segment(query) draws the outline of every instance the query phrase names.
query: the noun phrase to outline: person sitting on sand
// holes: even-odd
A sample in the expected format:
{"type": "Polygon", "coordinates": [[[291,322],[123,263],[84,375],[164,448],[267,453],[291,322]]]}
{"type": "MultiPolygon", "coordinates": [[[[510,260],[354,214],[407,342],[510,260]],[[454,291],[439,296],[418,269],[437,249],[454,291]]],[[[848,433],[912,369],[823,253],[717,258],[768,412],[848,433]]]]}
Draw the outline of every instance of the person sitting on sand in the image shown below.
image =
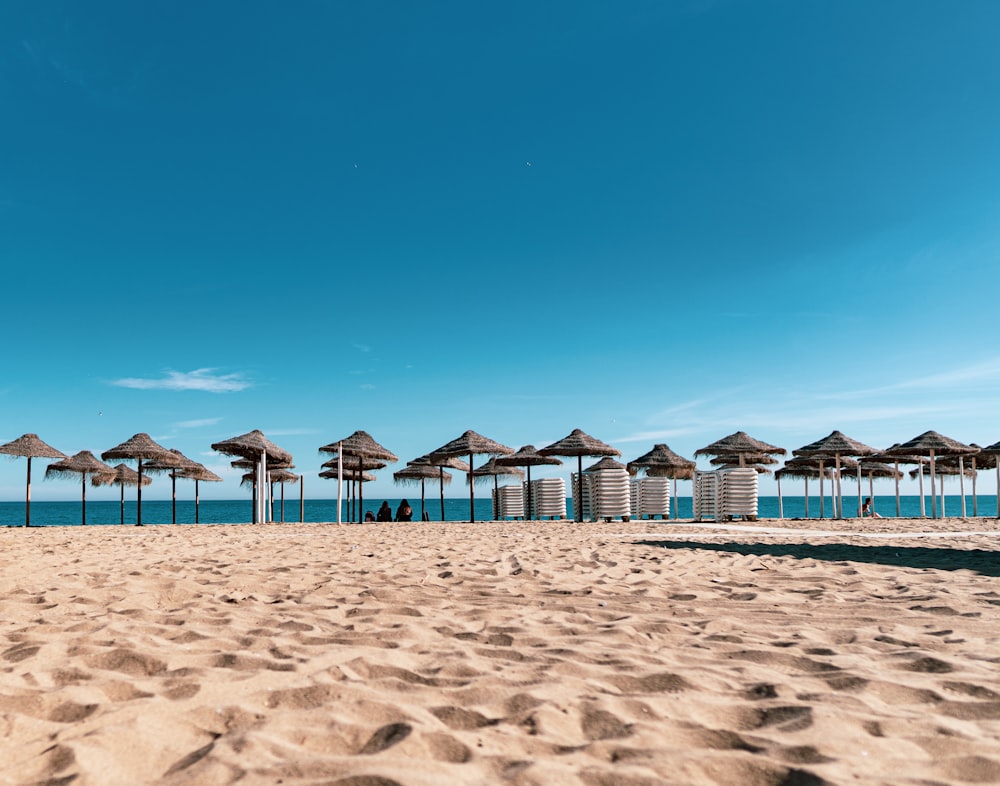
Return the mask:
{"type": "Polygon", "coordinates": [[[365,514],[364,520],[367,524],[367,522],[375,522],[375,518],[374,514],[371,510],[367,510],[365,514]]]}
{"type": "Polygon", "coordinates": [[[866,517],[881,518],[881,516],[873,510],[872,498],[868,496],[864,501],[861,512],[861,517],[866,517]]]}
{"type": "Polygon", "coordinates": [[[410,522],[412,519],[413,511],[406,499],[403,499],[398,507],[396,511],[395,518],[396,522],[410,522]]]}
{"type": "Polygon", "coordinates": [[[392,511],[387,501],[383,501],[381,506],[378,511],[377,518],[378,522],[392,522],[392,511]]]}

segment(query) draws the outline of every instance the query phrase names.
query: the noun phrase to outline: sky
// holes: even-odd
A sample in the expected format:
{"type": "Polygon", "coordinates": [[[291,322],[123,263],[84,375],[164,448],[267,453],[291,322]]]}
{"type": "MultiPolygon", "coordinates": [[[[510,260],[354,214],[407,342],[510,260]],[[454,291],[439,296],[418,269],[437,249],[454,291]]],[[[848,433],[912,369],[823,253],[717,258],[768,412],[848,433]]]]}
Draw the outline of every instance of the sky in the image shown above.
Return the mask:
{"type": "MultiPolygon", "coordinates": [[[[6,334],[0,380],[0,443],[32,431],[62,452],[103,452],[141,431],[225,476],[225,483],[201,485],[202,498],[242,499],[239,476],[209,445],[256,428],[293,455],[309,498],[335,498],[335,482],[319,480],[320,447],[362,429],[401,458],[364,489],[367,500],[412,494],[392,484],[391,471],[472,429],[511,448],[552,443],[577,428],[615,446],[627,462],[663,442],[685,457],[737,429],[791,451],[836,430],[879,449],[932,429],[966,443],[1000,441],[1000,350],[995,303],[1000,286],[1000,5],[990,0],[758,0],[419,2],[145,2],[8,0],[0,6],[0,249],[6,334]]],[[[25,460],[0,458],[0,500],[23,499],[25,460]]],[[[45,460],[35,459],[32,499],[78,499],[78,484],[41,480],[45,460]]],[[[143,496],[169,499],[169,481],[161,477],[143,496]]],[[[569,464],[532,475],[569,477],[569,464]]]]}

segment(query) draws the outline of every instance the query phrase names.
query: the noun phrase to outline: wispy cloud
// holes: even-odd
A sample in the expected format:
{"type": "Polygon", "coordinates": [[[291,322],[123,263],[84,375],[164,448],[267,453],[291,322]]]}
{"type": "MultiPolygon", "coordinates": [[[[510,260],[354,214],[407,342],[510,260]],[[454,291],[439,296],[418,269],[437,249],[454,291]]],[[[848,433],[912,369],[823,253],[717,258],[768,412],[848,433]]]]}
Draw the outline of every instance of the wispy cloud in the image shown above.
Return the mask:
{"type": "Polygon", "coordinates": [[[881,394],[905,391],[934,390],[946,391],[966,388],[977,383],[993,385],[1000,381],[1000,358],[993,358],[986,361],[968,366],[948,370],[933,374],[924,375],[882,386],[828,394],[821,397],[833,399],[848,399],[865,398],[881,394]]]}
{"type": "Polygon", "coordinates": [[[214,368],[203,368],[188,372],[167,370],[162,378],[124,378],[112,381],[112,385],[139,390],[195,390],[216,393],[238,392],[251,387],[252,383],[246,379],[242,373],[218,374],[214,368]]]}
{"type": "Polygon", "coordinates": [[[197,419],[179,422],[174,425],[178,428],[185,429],[197,428],[214,425],[220,422],[223,418],[217,417],[213,418],[209,418],[197,419]]]}
{"type": "Polygon", "coordinates": [[[369,345],[358,343],[352,345],[354,349],[364,353],[368,353],[371,351],[371,347],[369,345]]]}
{"type": "Polygon", "coordinates": [[[364,390],[374,390],[376,386],[372,384],[363,384],[359,387],[364,390]]]}

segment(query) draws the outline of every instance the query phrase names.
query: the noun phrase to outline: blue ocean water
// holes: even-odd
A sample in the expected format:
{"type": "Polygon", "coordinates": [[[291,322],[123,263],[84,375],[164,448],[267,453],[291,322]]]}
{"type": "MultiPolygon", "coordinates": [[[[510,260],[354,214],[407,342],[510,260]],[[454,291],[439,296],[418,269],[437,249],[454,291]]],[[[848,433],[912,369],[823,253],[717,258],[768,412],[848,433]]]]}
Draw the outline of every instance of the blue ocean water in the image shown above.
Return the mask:
{"type": "MultiPolygon", "coordinates": [[[[201,500],[197,517],[201,524],[229,524],[250,523],[252,515],[251,500],[201,500]]],[[[33,501],[31,508],[31,526],[75,526],[81,524],[81,503],[67,501],[33,501]]],[[[134,498],[126,501],[123,511],[119,501],[87,501],[87,525],[118,525],[124,519],[124,524],[136,524],[136,503],[134,498]]],[[[304,501],[303,522],[329,522],[336,521],[336,500],[308,500],[304,501]]],[[[144,500],[142,510],[143,524],[170,524],[174,518],[170,500],[144,500]]],[[[995,495],[979,495],[974,504],[973,497],[966,494],[966,515],[997,517],[997,500],[995,495]]],[[[24,501],[0,502],[0,526],[22,526],[25,518],[24,501]]],[[[469,498],[445,498],[444,517],[445,521],[469,521],[469,498]]],[[[804,498],[800,496],[783,496],[781,506],[784,518],[807,518],[804,498]]],[[[178,500],[176,504],[176,521],[180,524],[193,524],[196,520],[193,500],[178,500]]],[[[758,518],[779,518],[778,497],[761,496],[758,502],[758,518]]],[[[901,517],[915,518],[921,515],[919,496],[901,496],[900,513],[901,517]]],[[[895,496],[875,496],[874,510],[884,517],[896,516],[895,496]]],[[[476,520],[483,521],[493,518],[491,499],[476,497],[476,520]]],[[[300,519],[299,499],[285,501],[283,521],[297,523],[300,519]]],[[[945,495],[945,515],[961,516],[961,496],[945,495]]],[[[691,519],[691,497],[680,496],[676,515],[682,519],[691,519]]],[[[441,520],[440,498],[426,500],[426,510],[431,520],[441,520]]],[[[857,511],[857,496],[843,497],[844,516],[854,516],[857,511]]],[[[818,519],[820,514],[819,498],[809,497],[809,518],[818,519]]],[[[824,506],[824,518],[832,518],[832,499],[827,495],[824,506]]],[[[420,500],[409,497],[417,521],[420,517],[420,500]]],[[[376,511],[382,500],[365,501],[364,510],[376,511]]],[[[274,505],[274,521],[282,520],[280,499],[274,505]]],[[[348,500],[343,501],[343,521],[349,521],[348,500]]],[[[927,516],[931,513],[930,496],[925,498],[927,516]]],[[[572,500],[567,500],[568,517],[572,519],[572,500]]],[[[388,499],[394,511],[400,499],[388,499]]]]}

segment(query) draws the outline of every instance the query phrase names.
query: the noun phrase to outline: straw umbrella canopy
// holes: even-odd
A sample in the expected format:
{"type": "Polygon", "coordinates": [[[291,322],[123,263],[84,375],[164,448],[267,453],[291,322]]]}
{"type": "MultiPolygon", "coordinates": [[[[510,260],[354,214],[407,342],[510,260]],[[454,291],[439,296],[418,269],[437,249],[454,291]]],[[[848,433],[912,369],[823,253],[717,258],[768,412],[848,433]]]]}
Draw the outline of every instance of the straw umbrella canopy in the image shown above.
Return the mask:
{"type": "MultiPolygon", "coordinates": [[[[320,452],[330,454],[339,457],[343,468],[351,467],[363,471],[367,469],[379,469],[385,467],[384,463],[380,466],[365,466],[366,461],[387,462],[393,463],[399,460],[397,456],[380,444],[376,442],[370,434],[362,430],[357,430],[346,438],[330,443],[319,448],[320,452]]],[[[358,484],[359,511],[359,522],[362,515],[361,510],[363,506],[363,484],[358,484]]]]}
{"type": "Polygon", "coordinates": [[[531,466],[562,465],[563,461],[553,456],[546,456],[539,453],[533,445],[526,445],[519,448],[513,455],[497,457],[494,460],[496,464],[502,466],[525,467],[527,475],[527,492],[525,504],[525,518],[530,518],[531,513],[531,466]]]}
{"type": "MultiPolygon", "coordinates": [[[[793,456],[833,456],[837,472],[837,477],[835,481],[837,486],[837,501],[835,514],[836,518],[843,518],[842,497],[840,484],[841,456],[858,457],[871,455],[880,452],[876,449],[847,436],[835,429],[827,436],[793,451],[793,456]]],[[[861,506],[861,492],[859,483],[858,498],[859,510],[861,506]]]]}
{"type": "Polygon", "coordinates": [[[409,462],[403,469],[393,473],[394,482],[403,485],[420,485],[421,493],[421,520],[425,520],[425,482],[429,479],[438,479],[443,486],[450,483],[452,479],[452,474],[443,472],[443,468],[434,466],[428,463],[409,462]]]}
{"type": "Polygon", "coordinates": [[[441,521],[445,520],[444,486],[446,485],[444,467],[467,473],[471,471],[470,465],[456,456],[435,456],[430,453],[408,462],[408,466],[428,466],[437,468],[439,482],[440,510],[441,521]]]}
{"type": "Polygon", "coordinates": [[[88,475],[109,475],[114,473],[113,468],[97,459],[90,451],[85,450],[77,453],[70,457],[51,464],[46,469],[45,478],[65,478],[79,475],[81,480],[81,495],[82,513],[81,524],[86,526],[86,484],[88,475]]]}
{"type": "Polygon", "coordinates": [[[178,477],[194,480],[195,486],[195,524],[200,523],[199,518],[200,499],[199,486],[200,482],[222,482],[223,479],[215,473],[195,461],[196,467],[185,469],[178,471],[177,476],[178,477]]]}
{"type": "Polygon", "coordinates": [[[124,491],[126,486],[150,485],[153,479],[148,476],[140,476],[137,472],[126,465],[122,463],[112,467],[113,474],[92,475],[91,480],[92,486],[97,487],[107,485],[118,485],[120,489],[120,524],[125,524],[125,502],[124,491]]]}
{"type": "MultiPolygon", "coordinates": [[[[262,477],[268,465],[281,465],[290,466],[293,462],[292,455],[266,438],[260,430],[254,430],[245,434],[212,444],[212,449],[227,456],[235,456],[254,461],[258,472],[262,477]]],[[[259,493],[255,495],[252,521],[256,523],[265,519],[264,500],[264,493],[259,493]]]]}
{"type": "Polygon", "coordinates": [[[546,456],[578,457],[578,488],[574,491],[573,504],[576,522],[582,522],[582,475],[583,471],[582,462],[582,457],[600,457],[621,456],[621,451],[587,434],[580,429],[574,429],[570,434],[558,441],[542,448],[537,452],[546,456]]]}
{"type": "Polygon", "coordinates": [[[171,480],[172,523],[176,525],[176,481],[183,470],[193,470],[202,466],[185,456],[182,452],[176,449],[168,449],[177,462],[166,463],[161,459],[153,459],[145,464],[145,469],[154,472],[169,472],[171,480]]]}
{"type": "Polygon", "coordinates": [[[787,451],[783,448],[774,446],[752,437],[745,432],[739,431],[695,451],[695,456],[735,456],[745,463],[747,456],[762,455],[786,455],[787,451]]]}
{"type": "Polygon", "coordinates": [[[722,466],[730,468],[750,465],[767,466],[778,464],[778,460],[767,454],[738,454],[740,455],[731,454],[727,455],[723,454],[710,459],[709,463],[714,466],[722,466]]]}
{"type": "Polygon", "coordinates": [[[137,433],[127,441],[102,453],[101,458],[106,461],[113,459],[136,460],[138,466],[137,473],[140,479],[137,485],[137,519],[136,526],[142,526],[142,493],[143,461],[147,459],[168,465],[172,463],[179,465],[179,460],[167,449],[157,443],[146,433],[137,433]]]}
{"type": "Polygon", "coordinates": [[[487,462],[467,475],[466,480],[467,483],[485,483],[492,477],[494,488],[494,498],[498,492],[498,480],[499,476],[504,476],[513,477],[521,480],[525,478],[525,473],[516,467],[503,465],[499,464],[497,457],[491,457],[487,462]]]}
{"type": "Polygon", "coordinates": [[[468,429],[462,435],[428,454],[428,460],[435,464],[444,459],[468,456],[469,469],[467,473],[467,477],[470,494],[470,522],[475,523],[475,503],[474,484],[469,476],[474,472],[474,455],[487,455],[494,456],[514,454],[515,450],[511,448],[468,429]]]}
{"type": "Polygon", "coordinates": [[[684,458],[672,450],[664,443],[656,443],[652,449],[638,458],[627,463],[627,469],[630,474],[637,474],[639,470],[645,470],[647,477],[665,477],[673,480],[673,517],[677,518],[679,514],[677,501],[677,479],[689,480],[693,478],[696,466],[696,462],[684,458]]]}
{"type": "Polygon", "coordinates": [[[16,457],[27,457],[27,470],[25,508],[25,526],[30,527],[31,475],[31,462],[33,457],[63,459],[68,458],[65,454],[44,442],[35,433],[27,433],[16,439],[0,446],[0,453],[6,454],[16,457]]]}
{"type": "MultiPolygon", "coordinates": [[[[936,468],[936,457],[947,456],[959,456],[959,467],[962,468],[962,457],[980,452],[979,449],[942,435],[935,431],[927,431],[902,444],[897,447],[885,452],[893,455],[908,456],[925,456],[929,457],[931,485],[932,517],[937,519],[937,508],[936,497],[934,493],[934,480],[936,468]]],[[[962,487],[962,495],[964,504],[964,472],[959,474],[962,487]]]]}

